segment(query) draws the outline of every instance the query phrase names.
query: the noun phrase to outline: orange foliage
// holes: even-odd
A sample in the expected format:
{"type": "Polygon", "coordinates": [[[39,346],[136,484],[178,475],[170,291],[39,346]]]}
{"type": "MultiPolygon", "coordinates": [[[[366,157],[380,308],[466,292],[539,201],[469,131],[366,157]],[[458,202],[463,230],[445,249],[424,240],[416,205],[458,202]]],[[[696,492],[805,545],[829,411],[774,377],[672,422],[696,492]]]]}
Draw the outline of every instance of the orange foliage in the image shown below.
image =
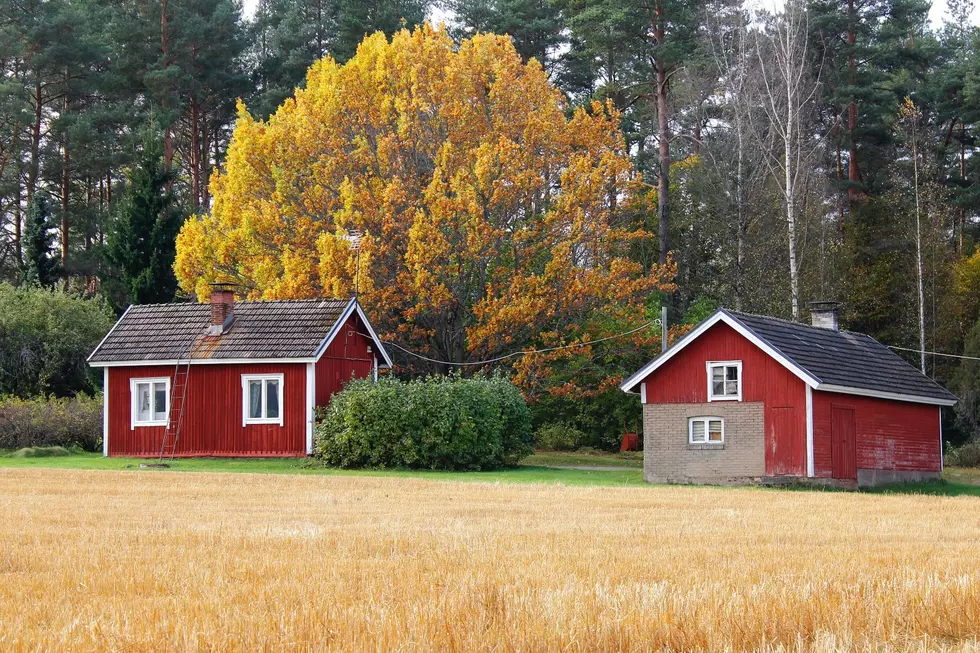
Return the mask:
{"type": "MultiPolygon", "coordinates": [[[[255,121],[242,105],[224,171],[212,178],[213,210],[187,221],[179,237],[175,270],[183,288],[204,297],[212,280],[237,280],[250,298],[290,298],[352,294],[357,259],[345,235],[354,229],[364,234],[360,255],[360,300],[388,338],[435,358],[463,361],[490,357],[516,349],[579,342],[622,331],[645,320],[644,301],[654,291],[671,289],[674,265],[645,267],[629,255],[652,236],[642,229],[645,198],[619,130],[619,114],[608,104],[571,112],[536,60],[524,65],[507,37],[481,34],[456,46],[447,34],[427,25],[412,32],[400,31],[389,41],[380,33],[367,38],[345,66],[325,57],[310,69],[306,84],[266,122],[255,121]]],[[[519,379],[527,389],[557,361],[591,353],[587,348],[525,358],[518,363],[519,379]]],[[[659,340],[659,329],[653,328],[617,342],[618,347],[648,347],[659,340]]]]}

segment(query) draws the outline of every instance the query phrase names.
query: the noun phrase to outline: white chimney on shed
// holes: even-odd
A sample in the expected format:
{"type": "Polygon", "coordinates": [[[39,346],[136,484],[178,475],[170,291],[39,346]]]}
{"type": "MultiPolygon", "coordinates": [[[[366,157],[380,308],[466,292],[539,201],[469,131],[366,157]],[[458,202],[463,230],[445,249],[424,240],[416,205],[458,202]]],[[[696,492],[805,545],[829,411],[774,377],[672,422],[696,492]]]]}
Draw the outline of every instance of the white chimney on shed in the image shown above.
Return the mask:
{"type": "Polygon", "coordinates": [[[841,305],[839,301],[813,301],[808,303],[811,316],[811,325],[815,327],[834,330],[838,330],[838,316],[841,305]]]}

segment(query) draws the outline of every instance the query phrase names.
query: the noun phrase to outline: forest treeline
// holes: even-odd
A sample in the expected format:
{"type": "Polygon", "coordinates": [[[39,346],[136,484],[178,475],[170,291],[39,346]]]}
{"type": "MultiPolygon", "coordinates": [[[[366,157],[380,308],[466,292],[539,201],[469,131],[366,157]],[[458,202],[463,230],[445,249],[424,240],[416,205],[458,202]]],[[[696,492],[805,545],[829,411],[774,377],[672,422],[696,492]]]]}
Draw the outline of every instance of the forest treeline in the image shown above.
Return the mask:
{"type": "MultiPolygon", "coordinates": [[[[654,237],[630,253],[643,266],[676,264],[675,291],[650,299],[668,304],[674,320],[693,319],[718,305],[805,321],[808,300],[842,300],[844,325],[897,347],[980,357],[980,256],[977,252],[980,206],[977,130],[980,125],[980,32],[970,25],[971,3],[952,0],[945,24],[931,25],[927,0],[792,0],[771,14],[737,0],[450,0],[441,1],[261,0],[250,18],[234,0],[0,0],[0,279],[17,284],[29,282],[107,299],[118,309],[132,302],[170,301],[181,292],[172,269],[177,235],[186,218],[210,211],[210,176],[222,167],[241,99],[254,119],[267,120],[305,81],[308,68],[324,56],[348,62],[365,35],[415,28],[437,8],[457,42],[478,33],[508,34],[523,61],[538,60],[550,80],[567,97],[567,112],[610,104],[618,113],[631,165],[642,175],[647,207],[633,224],[654,237]]],[[[975,362],[903,351],[908,360],[962,395],[962,433],[976,432],[980,367],[975,362]]]]}

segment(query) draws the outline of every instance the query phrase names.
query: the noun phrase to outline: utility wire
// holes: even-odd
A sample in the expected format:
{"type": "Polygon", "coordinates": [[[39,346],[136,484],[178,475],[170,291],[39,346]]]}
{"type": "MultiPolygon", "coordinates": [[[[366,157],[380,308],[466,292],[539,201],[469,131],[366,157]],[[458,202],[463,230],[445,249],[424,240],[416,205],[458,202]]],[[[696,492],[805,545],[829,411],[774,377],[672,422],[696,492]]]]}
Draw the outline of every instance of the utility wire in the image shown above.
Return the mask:
{"type": "Polygon", "coordinates": [[[980,360],[980,357],[967,356],[936,352],[932,351],[926,351],[915,349],[893,346],[887,346],[892,349],[917,353],[924,353],[930,355],[940,356],[960,359],[969,360],[980,360]]]}
{"type": "MultiPolygon", "coordinates": [[[[390,345],[405,353],[429,362],[453,366],[479,366],[501,361],[511,358],[531,354],[536,354],[578,347],[583,347],[618,338],[628,336],[652,325],[660,325],[661,321],[659,318],[650,321],[634,329],[621,333],[594,340],[572,344],[533,350],[524,350],[511,353],[487,360],[470,362],[454,362],[435,359],[411,351],[391,341],[380,341],[386,345],[390,345]]],[[[367,334],[359,334],[369,338],[367,334]]]]}
{"type": "MultiPolygon", "coordinates": [[[[486,360],[469,362],[453,362],[436,359],[411,351],[392,341],[381,340],[383,344],[392,346],[405,353],[428,362],[459,367],[484,365],[520,356],[531,354],[537,354],[591,345],[627,336],[653,325],[662,323],[660,319],[654,319],[634,329],[595,340],[553,347],[533,350],[521,350],[486,360]]],[[[975,360],[980,361],[980,357],[959,355],[930,351],[925,351],[925,354],[967,360],[975,360]]],[[[919,353],[923,350],[888,345],[890,349],[919,353]]],[[[369,334],[359,333],[363,337],[372,338],[369,334]]]]}

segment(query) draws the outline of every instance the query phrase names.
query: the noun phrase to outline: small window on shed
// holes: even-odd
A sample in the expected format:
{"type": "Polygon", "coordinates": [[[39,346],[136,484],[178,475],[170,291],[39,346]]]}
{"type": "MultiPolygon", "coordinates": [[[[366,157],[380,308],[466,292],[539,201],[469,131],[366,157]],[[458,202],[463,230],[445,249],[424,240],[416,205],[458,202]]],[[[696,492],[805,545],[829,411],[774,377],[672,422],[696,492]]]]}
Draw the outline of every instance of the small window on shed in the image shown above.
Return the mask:
{"type": "Polygon", "coordinates": [[[243,395],[243,424],[275,424],[282,425],[283,402],[283,374],[276,375],[242,375],[243,395]]]}
{"type": "Polygon", "coordinates": [[[724,444],[724,422],[723,418],[717,417],[695,417],[689,419],[689,444],[724,444]]]}
{"type": "Polygon", "coordinates": [[[741,401],[741,369],[742,365],[740,361],[709,362],[707,364],[708,386],[708,401],[715,401],[729,400],[734,401],[741,401]]]}

